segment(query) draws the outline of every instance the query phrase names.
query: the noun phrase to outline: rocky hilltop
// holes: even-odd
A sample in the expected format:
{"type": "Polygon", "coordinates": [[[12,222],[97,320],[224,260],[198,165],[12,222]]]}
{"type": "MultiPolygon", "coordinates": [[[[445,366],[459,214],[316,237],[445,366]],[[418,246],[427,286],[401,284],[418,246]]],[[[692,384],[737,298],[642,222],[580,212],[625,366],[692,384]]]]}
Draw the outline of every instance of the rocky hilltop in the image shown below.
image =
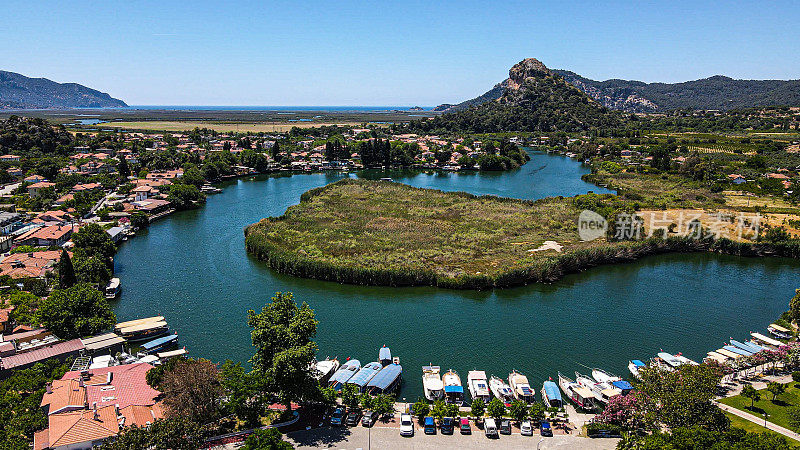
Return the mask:
{"type": "Polygon", "coordinates": [[[75,83],[59,83],[43,78],[30,78],[14,72],[0,71],[0,109],[43,109],[128,107],[126,103],[107,94],[75,83]]]}
{"type": "Polygon", "coordinates": [[[521,84],[520,79],[541,74],[558,76],[585,93],[601,105],[611,109],[637,113],[651,113],[680,109],[721,110],[771,106],[800,106],[800,80],[739,80],[719,75],[697,80],[680,83],[645,83],[640,81],[615,79],[600,81],[589,79],[567,70],[550,70],[539,61],[533,58],[529,58],[514,66],[510,72],[509,78],[497,84],[490,90],[478,97],[456,104],[441,105],[434,110],[449,112],[460,111],[486,102],[500,99],[508,89],[517,89],[521,84]]]}

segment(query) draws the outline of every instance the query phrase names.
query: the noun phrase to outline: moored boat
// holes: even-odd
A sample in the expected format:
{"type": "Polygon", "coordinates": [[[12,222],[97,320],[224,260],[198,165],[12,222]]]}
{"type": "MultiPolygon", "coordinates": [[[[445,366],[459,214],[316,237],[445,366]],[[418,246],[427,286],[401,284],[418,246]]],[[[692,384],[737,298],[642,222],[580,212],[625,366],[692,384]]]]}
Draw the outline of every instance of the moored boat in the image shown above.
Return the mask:
{"type": "Polygon", "coordinates": [[[514,397],[519,400],[528,403],[533,403],[535,398],[534,392],[530,387],[527,377],[513,369],[508,378],[509,386],[511,387],[514,397]]]}
{"type": "Polygon", "coordinates": [[[483,371],[474,370],[469,372],[467,377],[468,383],[468,388],[470,392],[470,395],[473,400],[478,399],[482,399],[487,404],[491,398],[486,373],[483,371]]]}
{"type": "Polygon", "coordinates": [[[424,394],[427,400],[432,401],[438,400],[444,398],[444,390],[442,380],[440,374],[440,367],[438,366],[428,365],[430,366],[422,366],[423,374],[422,378],[423,384],[424,394]]]}
{"type": "Polygon", "coordinates": [[[120,294],[121,290],[121,282],[119,278],[113,277],[109,282],[105,288],[105,295],[106,299],[115,299],[120,294]]]}
{"type": "Polygon", "coordinates": [[[331,377],[328,382],[328,386],[338,391],[343,387],[346,382],[350,380],[353,376],[361,367],[360,361],[355,359],[350,359],[340,366],[340,367],[331,377]]]}
{"type": "Polygon", "coordinates": [[[374,361],[376,362],[371,362],[365,365],[348,380],[345,384],[355,385],[359,392],[363,392],[366,386],[371,379],[380,372],[383,367],[380,362],[374,361]]]}
{"type": "Polygon", "coordinates": [[[599,383],[613,383],[611,382],[622,380],[622,378],[615,375],[609,373],[601,369],[594,368],[591,373],[593,378],[599,383]]]}
{"type": "Polygon", "coordinates": [[[337,371],[340,366],[340,364],[336,358],[327,358],[321,361],[317,361],[314,365],[313,370],[314,377],[322,383],[324,383],[337,371]]]}
{"type": "Polygon", "coordinates": [[[579,384],[571,380],[559,372],[558,375],[560,388],[568,398],[580,408],[586,410],[592,410],[595,406],[595,397],[593,393],[590,389],[579,384]]]}
{"type": "Polygon", "coordinates": [[[602,384],[598,383],[593,379],[587,376],[583,375],[576,371],[575,374],[577,383],[591,390],[591,391],[595,398],[595,400],[603,404],[607,404],[610,398],[621,394],[621,392],[615,389],[612,389],[602,384]]]}
{"type": "Polygon", "coordinates": [[[168,327],[166,322],[162,320],[163,321],[157,321],[143,322],[136,325],[116,329],[116,332],[130,342],[135,342],[154,339],[168,333],[168,327]]]}
{"type": "Polygon", "coordinates": [[[768,337],[762,334],[755,332],[751,332],[750,335],[756,340],[765,344],[775,347],[779,347],[783,345],[783,343],[774,339],[768,337]]]}
{"type": "Polygon", "coordinates": [[[546,380],[543,384],[542,390],[541,391],[543,400],[546,405],[551,408],[561,408],[563,405],[563,401],[558,387],[554,381],[550,380],[546,380]]]}
{"type": "Polygon", "coordinates": [[[365,390],[369,393],[373,395],[390,393],[396,390],[400,385],[402,381],[402,366],[396,363],[392,363],[383,367],[368,383],[365,390]]]}
{"type": "Polygon", "coordinates": [[[172,346],[177,345],[178,336],[177,334],[174,334],[162,337],[142,344],[142,349],[143,353],[148,354],[158,353],[157,352],[168,348],[172,346]]]}
{"type": "Polygon", "coordinates": [[[666,352],[661,351],[657,355],[659,359],[665,364],[672,369],[675,369],[685,363],[680,359],[676,357],[676,356],[666,352]]]}
{"type": "Polygon", "coordinates": [[[768,331],[774,336],[779,339],[792,339],[792,331],[789,329],[774,323],[768,326],[768,331]]]}
{"type": "Polygon", "coordinates": [[[755,353],[748,350],[746,350],[730,345],[727,345],[723,346],[723,350],[724,349],[731,352],[736,353],[743,356],[751,356],[755,353]]]}
{"type": "Polygon", "coordinates": [[[492,376],[489,381],[489,386],[491,391],[494,396],[502,401],[506,406],[510,405],[514,398],[513,393],[510,386],[504,381],[498,377],[492,376]]]}
{"type": "Polygon", "coordinates": [[[639,378],[639,371],[642,369],[647,367],[645,363],[644,363],[640,360],[636,359],[638,360],[633,360],[629,361],[628,368],[630,372],[635,378],[639,378]]]}
{"type": "Polygon", "coordinates": [[[387,366],[392,363],[392,358],[390,349],[384,345],[379,351],[379,360],[382,366],[387,366]]]}
{"type": "Polygon", "coordinates": [[[735,340],[731,338],[730,340],[730,344],[738,348],[739,348],[757,353],[761,351],[765,350],[765,348],[759,345],[747,342],[740,342],[735,340]]]}
{"type": "Polygon", "coordinates": [[[445,399],[447,403],[462,404],[464,399],[463,392],[463,387],[459,375],[453,370],[451,369],[442,376],[442,382],[444,387],[445,399]]]}

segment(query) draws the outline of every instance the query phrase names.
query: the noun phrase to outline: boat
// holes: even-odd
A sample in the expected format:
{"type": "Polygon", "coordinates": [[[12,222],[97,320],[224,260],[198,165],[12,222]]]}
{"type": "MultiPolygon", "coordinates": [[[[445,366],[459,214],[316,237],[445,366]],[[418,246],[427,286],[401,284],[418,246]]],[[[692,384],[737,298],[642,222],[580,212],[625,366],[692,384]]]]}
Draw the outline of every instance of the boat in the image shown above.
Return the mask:
{"type": "Polygon", "coordinates": [[[622,378],[611,374],[601,369],[594,368],[591,373],[593,378],[599,383],[613,383],[611,382],[622,380],[622,378]]]}
{"type": "Polygon", "coordinates": [[[124,328],[132,327],[146,323],[164,321],[166,319],[162,316],[156,316],[152,317],[139,319],[118,323],[115,326],[115,330],[120,330],[124,328]]]}
{"type": "Polygon", "coordinates": [[[714,352],[729,358],[733,359],[737,359],[743,357],[744,355],[730,351],[724,348],[722,348],[714,351],[714,352]]]}
{"type": "Polygon", "coordinates": [[[514,397],[517,399],[527,403],[534,403],[534,393],[529,384],[527,377],[513,369],[508,378],[509,386],[511,387],[514,397]]]}
{"type": "Polygon", "coordinates": [[[359,392],[363,392],[368,383],[383,367],[380,362],[374,361],[376,362],[371,362],[365,365],[348,380],[345,384],[354,385],[356,386],[359,392]]]}
{"type": "Polygon", "coordinates": [[[340,367],[331,377],[328,381],[328,386],[337,391],[341,389],[344,385],[361,367],[360,361],[355,359],[348,360],[343,364],[340,367]]]}
{"type": "Polygon", "coordinates": [[[674,369],[678,367],[684,363],[674,355],[670,354],[666,352],[659,352],[657,355],[660,359],[664,363],[671,368],[674,369]]]}
{"type": "Polygon", "coordinates": [[[756,344],[745,342],[741,342],[731,339],[730,340],[730,344],[738,348],[739,348],[757,353],[764,350],[766,349],[756,344]]]}
{"type": "Polygon", "coordinates": [[[608,387],[598,383],[593,379],[587,376],[583,375],[576,371],[575,374],[577,383],[584,387],[590,389],[594,396],[595,400],[603,404],[607,404],[609,402],[610,398],[622,394],[619,390],[608,387]]]}
{"type": "Polygon", "coordinates": [[[642,369],[647,367],[646,364],[639,360],[630,360],[628,366],[629,370],[632,375],[637,378],[639,377],[639,371],[642,369]]]}
{"type": "Polygon", "coordinates": [[[141,324],[119,329],[116,332],[131,342],[143,341],[149,339],[151,340],[169,333],[166,321],[157,321],[155,322],[146,322],[141,324]]]}
{"type": "Polygon", "coordinates": [[[723,349],[744,356],[751,356],[755,353],[750,351],[742,349],[739,348],[731,345],[727,345],[723,347],[723,349]]]}
{"type": "Polygon", "coordinates": [[[563,401],[557,384],[550,379],[544,382],[543,386],[541,391],[543,400],[546,405],[551,408],[561,408],[563,405],[563,401]]]}
{"type": "Polygon", "coordinates": [[[453,370],[451,369],[443,375],[442,380],[445,396],[445,402],[450,403],[460,404],[464,401],[463,388],[459,375],[453,370]]]}
{"type": "Polygon", "coordinates": [[[222,189],[211,186],[213,185],[208,184],[204,184],[200,189],[202,193],[218,193],[222,192],[222,189]]]}
{"type": "Polygon", "coordinates": [[[321,361],[317,361],[314,365],[313,370],[314,377],[318,380],[323,383],[327,381],[338,369],[340,366],[340,364],[336,358],[331,359],[327,358],[321,361]]]}
{"type": "Polygon", "coordinates": [[[759,333],[755,332],[751,332],[750,334],[754,339],[770,346],[779,347],[786,344],[763,335],[759,333]]]}
{"type": "Polygon", "coordinates": [[[767,329],[771,334],[779,339],[792,339],[792,330],[786,328],[774,323],[769,325],[767,329]]]}
{"type": "Polygon", "coordinates": [[[698,363],[682,355],[682,353],[678,353],[678,354],[673,356],[680,361],[682,365],[698,365],[698,363]]]}
{"type": "Polygon", "coordinates": [[[467,378],[470,395],[473,400],[480,399],[487,403],[491,400],[491,396],[485,371],[474,370],[469,372],[467,378]]]}
{"type": "Polygon", "coordinates": [[[504,381],[498,377],[492,376],[489,381],[489,386],[491,391],[494,396],[502,401],[506,406],[510,406],[510,405],[514,398],[513,392],[508,384],[504,381]]]}
{"type": "Polygon", "coordinates": [[[178,336],[177,334],[174,334],[162,337],[142,344],[142,352],[145,354],[153,354],[157,352],[168,348],[177,344],[178,336]]]}
{"type": "Polygon", "coordinates": [[[422,366],[423,374],[422,378],[423,384],[424,394],[427,400],[434,401],[444,398],[444,390],[442,380],[440,374],[440,367],[438,366],[429,365],[429,366],[422,366]]]}
{"type": "Polygon", "coordinates": [[[185,348],[181,348],[183,349],[179,349],[165,352],[161,352],[157,353],[158,358],[163,361],[174,357],[183,356],[189,353],[187,351],[185,348]]]}
{"type": "Polygon", "coordinates": [[[369,382],[366,387],[366,392],[372,395],[387,394],[392,392],[398,389],[402,381],[402,366],[398,364],[393,363],[383,367],[369,382]]]}
{"type": "Polygon", "coordinates": [[[558,375],[560,388],[568,398],[580,408],[587,410],[595,409],[595,396],[591,390],[571,380],[559,372],[558,375]]]}
{"type": "Polygon", "coordinates": [[[726,361],[731,358],[714,351],[711,351],[707,353],[707,357],[703,360],[708,361],[713,360],[720,363],[724,363],[726,361]]]}
{"type": "Polygon", "coordinates": [[[121,290],[121,283],[119,278],[113,277],[109,282],[105,288],[105,295],[106,299],[114,299],[120,294],[121,290]]]}
{"type": "Polygon", "coordinates": [[[622,395],[626,395],[632,391],[633,387],[628,381],[624,380],[617,380],[610,383],[612,389],[619,390],[622,395]]]}
{"type": "Polygon", "coordinates": [[[384,367],[389,365],[392,364],[392,358],[390,349],[384,345],[379,351],[379,360],[382,366],[384,367]]]}

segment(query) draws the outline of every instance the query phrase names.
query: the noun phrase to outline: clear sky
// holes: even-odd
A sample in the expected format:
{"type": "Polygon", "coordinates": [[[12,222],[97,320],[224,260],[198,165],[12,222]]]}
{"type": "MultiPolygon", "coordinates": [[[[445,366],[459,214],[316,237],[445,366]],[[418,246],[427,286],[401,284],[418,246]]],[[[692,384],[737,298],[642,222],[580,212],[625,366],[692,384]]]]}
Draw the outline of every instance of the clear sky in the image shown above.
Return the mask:
{"type": "Polygon", "coordinates": [[[757,2],[704,2],[500,1],[297,1],[277,2],[191,0],[62,1],[8,0],[0,7],[0,69],[63,82],[78,82],[134,104],[205,105],[429,105],[459,101],[479,95],[507,76],[508,68],[525,57],[535,57],[551,68],[565,68],[594,79],[619,78],[669,82],[684,81],[719,74],[748,79],[800,79],[800,4],[789,1],[757,2]]]}

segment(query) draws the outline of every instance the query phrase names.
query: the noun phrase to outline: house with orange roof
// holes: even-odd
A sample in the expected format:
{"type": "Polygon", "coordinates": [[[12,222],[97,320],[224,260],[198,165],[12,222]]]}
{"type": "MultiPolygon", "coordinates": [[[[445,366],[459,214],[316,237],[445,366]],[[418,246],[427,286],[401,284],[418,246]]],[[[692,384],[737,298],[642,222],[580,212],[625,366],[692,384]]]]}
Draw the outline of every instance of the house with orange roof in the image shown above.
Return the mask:
{"type": "Polygon", "coordinates": [[[45,226],[24,234],[15,239],[15,244],[20,245],[51,246],[60,246],[69,240],[74,230],[73,226],[59,223],[45,226]]]}
{"type": "Polygon", "coordinates": [[[50,182],[43,181],[37,182],[28,186],[27,187],[28,192],[31,197],[38,197],[43,190],[50,188],[54,188],[55,184],[50,182]]]}
{"type": "Polygon", "coordinates": [[[101,184],[92,182],[93,183],[83,183],[74,185],[72,189],[73,192],[89,192],[99,190],[102,186],[101,184]]]}
{"type": "Polygon", "coordinates": [[[0,161],[9,162],[16,162],[20,160],[20,156],[10,154],[0,155],[0,161]]]}
{"type": "Polygon", "coordinates": [[[44,277],[46,273],[51,272],[60,259],[61,252],[57,250],[49,250],[29,253],[18,253],[12,254],[0,261],[0,274],[9,276],[14,279],[25,278],[40,278],[44,277]]]}
{"type": "Polygon", "coordinates": [[[100,444],[106,439],[117,435],[124,427],[133,425],[144,427],[153,422],[164,417],[164,411],[158,398],[161,393],[149,386],[146,381],[146,374],[154,366],[144,363],[138,363],[91,370],[87,372],[68,371],[60,380],[55,380],[47,387],[41,402],[41,407],[48,417],[48,428],[36,433],[34,437],[34,449],[53,449],[58,450],[89,449],[100,444]]]}

